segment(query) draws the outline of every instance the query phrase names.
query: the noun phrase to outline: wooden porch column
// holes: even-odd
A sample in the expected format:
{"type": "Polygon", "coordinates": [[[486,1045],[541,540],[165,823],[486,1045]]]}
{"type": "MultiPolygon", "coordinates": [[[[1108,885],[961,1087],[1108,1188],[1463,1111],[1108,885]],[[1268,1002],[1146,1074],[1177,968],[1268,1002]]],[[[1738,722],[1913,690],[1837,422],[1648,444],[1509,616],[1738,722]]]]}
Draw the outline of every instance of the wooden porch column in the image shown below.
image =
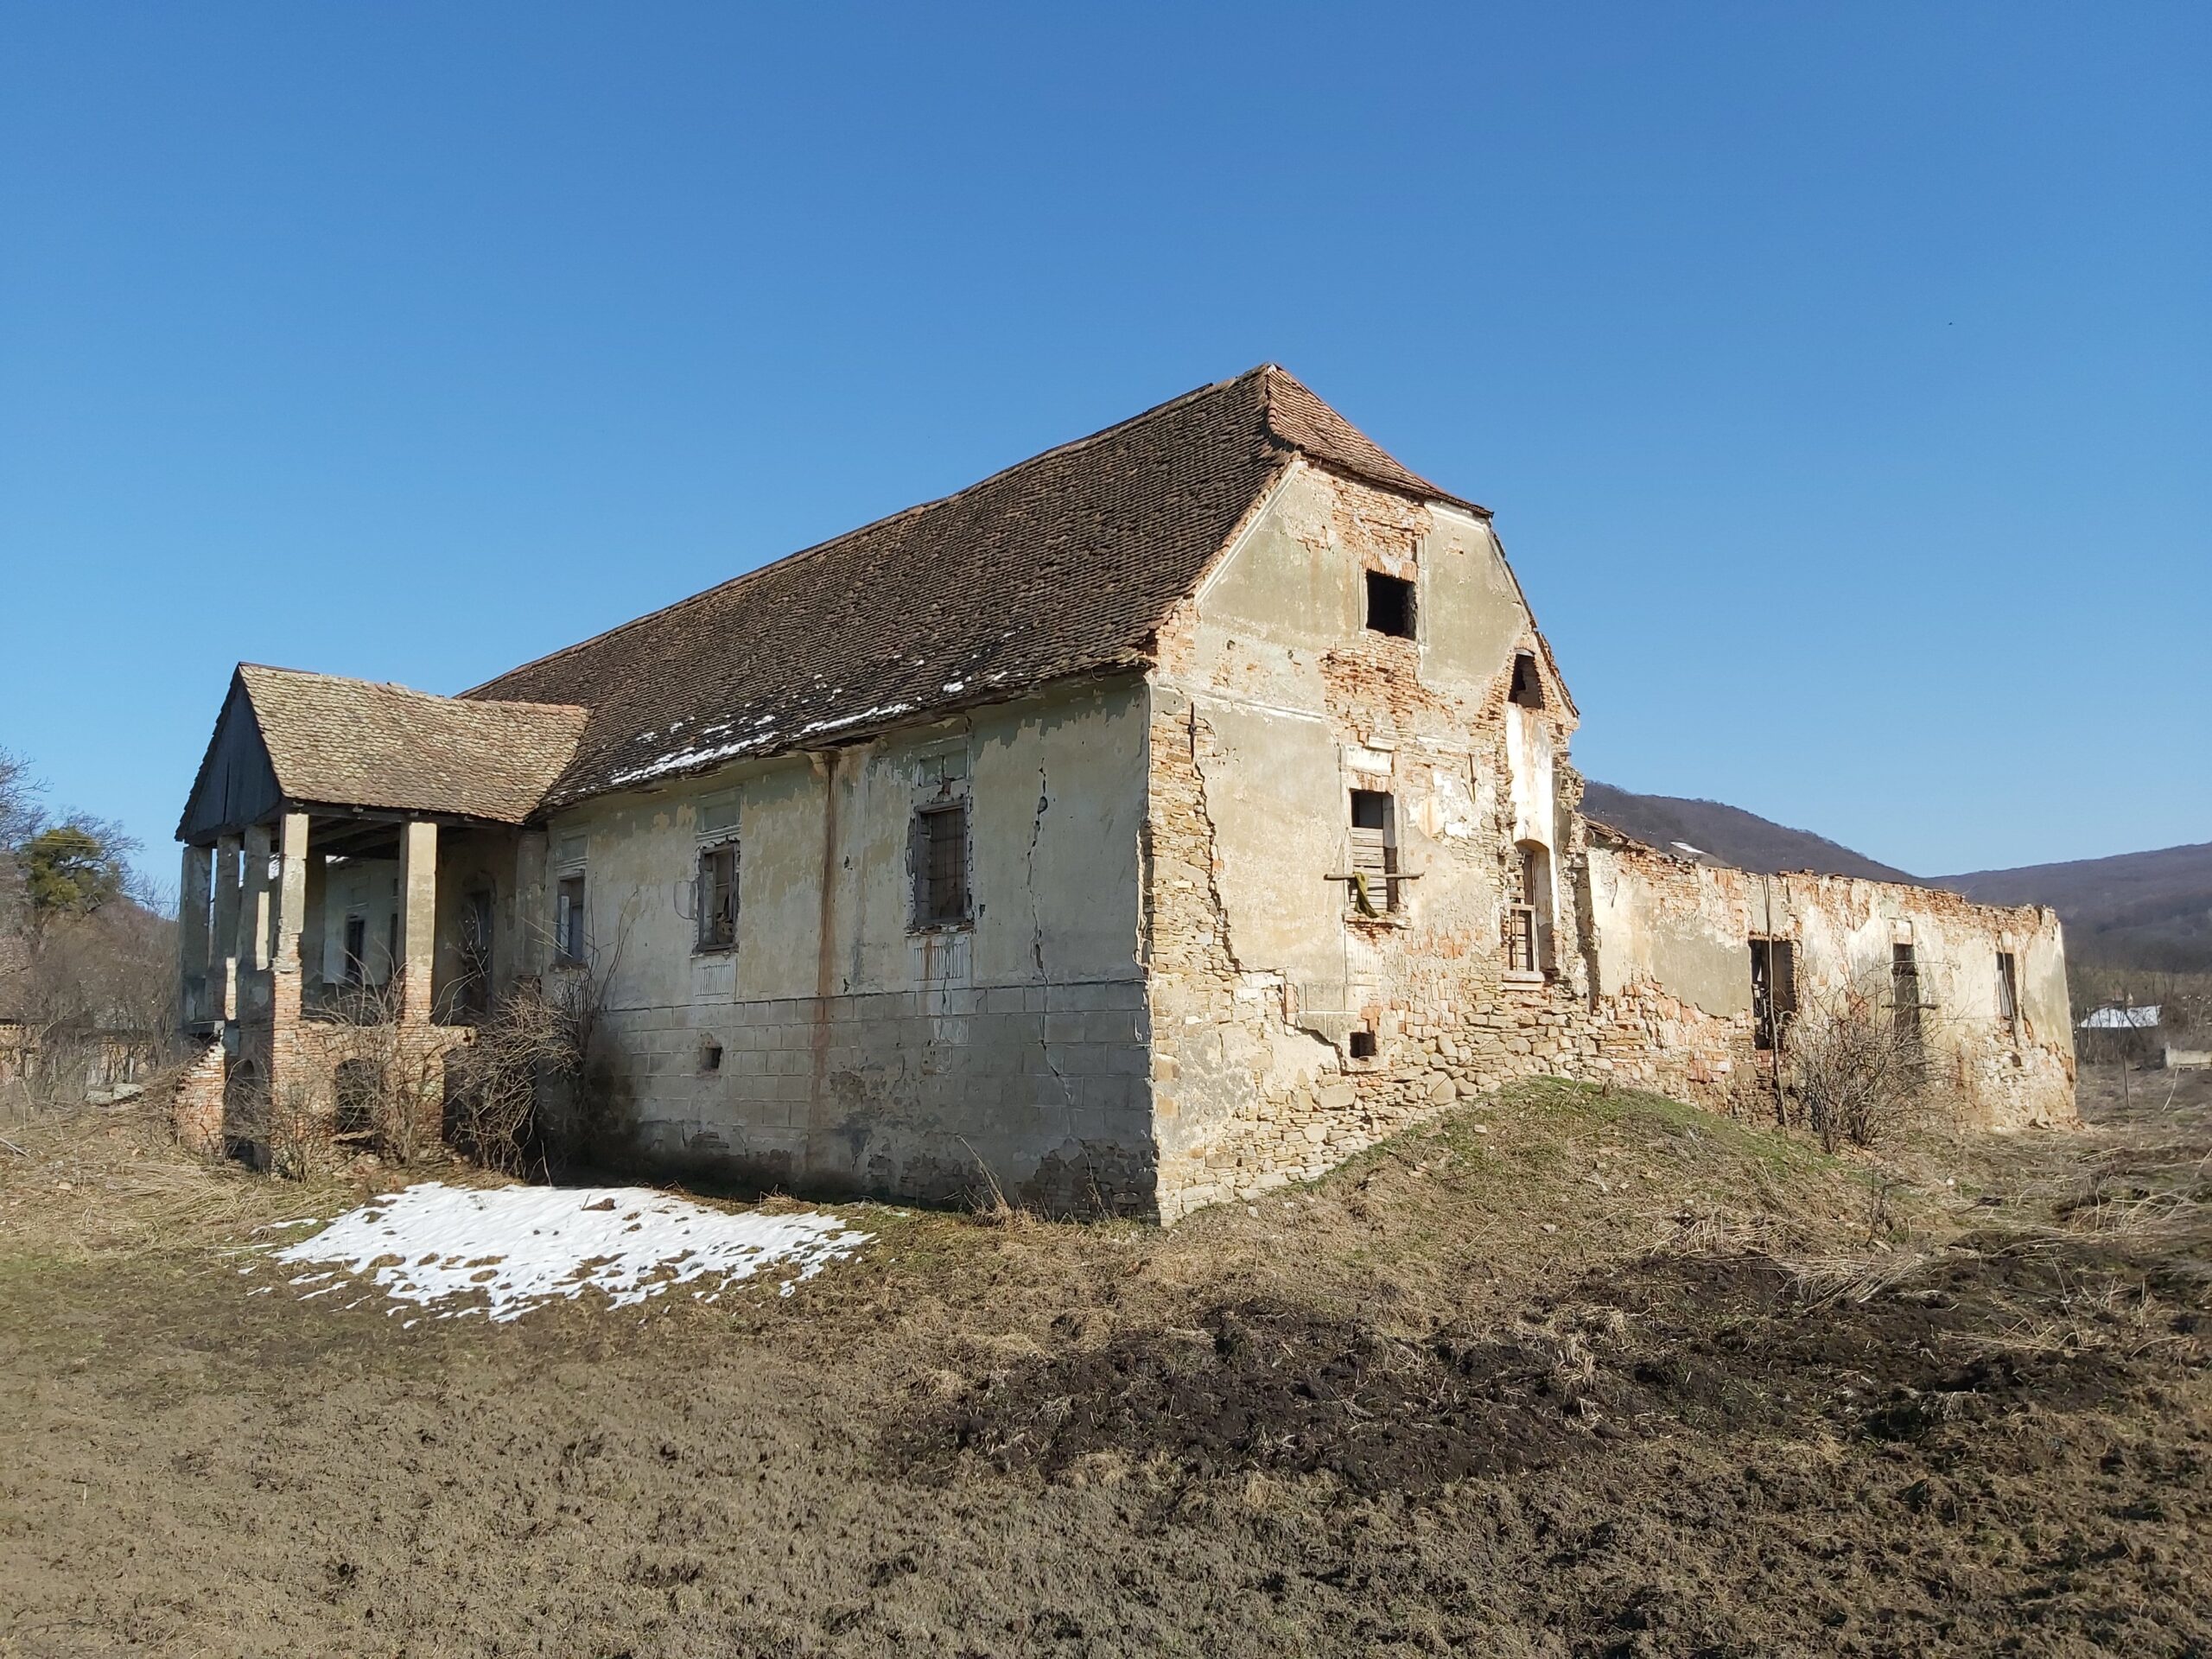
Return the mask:
{"type": "Polygon", "coordinates": [[[182,850],[179,905],[179,1004],[181,1023],[188,1029],[209,1019],[213,999],[209,995],[210,938],[210,909],[213,890],[214,849],[187,844],[182,850]]]}
{"type": "Polygon", "coordinates": [[[398,967],[403,976],[402,1023],[427,1025],[431,1020],[438,825],[411,819],[402,826],[400,842],[398,967]]]}
{"type": "Polygon", "coordinates": [[[212,908],[212,932],[214,959],[211,966],[214,995],[210,1016],[225,1022],[238,1018],[238,923],[241,906],[240,874],[241,840],[237,835],[221,835],[217,841],[212,908]]]}

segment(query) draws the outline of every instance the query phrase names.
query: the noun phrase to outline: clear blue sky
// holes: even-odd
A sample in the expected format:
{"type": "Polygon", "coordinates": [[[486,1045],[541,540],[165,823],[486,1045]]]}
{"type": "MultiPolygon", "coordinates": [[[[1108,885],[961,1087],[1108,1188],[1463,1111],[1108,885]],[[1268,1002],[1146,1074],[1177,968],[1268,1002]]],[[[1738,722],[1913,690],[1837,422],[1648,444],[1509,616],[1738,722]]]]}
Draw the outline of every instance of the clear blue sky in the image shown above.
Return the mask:
{"type": "Polygon", "coordinates": [[[1414,468],[1489,505],[1584,711],[1574,755],[1587,773],[1628,787],[1726,799],[1929,874],[2211,839],[2212,9],[2202,5],[964,8],[505,3],[107,5],[77,0],[0,14],[0,744],[29,755],[63,804],[123,819],[171,877],[170,833],[236,658],[391,679],[444,692],[1258,361],[1280,360],[1414,468]]]}

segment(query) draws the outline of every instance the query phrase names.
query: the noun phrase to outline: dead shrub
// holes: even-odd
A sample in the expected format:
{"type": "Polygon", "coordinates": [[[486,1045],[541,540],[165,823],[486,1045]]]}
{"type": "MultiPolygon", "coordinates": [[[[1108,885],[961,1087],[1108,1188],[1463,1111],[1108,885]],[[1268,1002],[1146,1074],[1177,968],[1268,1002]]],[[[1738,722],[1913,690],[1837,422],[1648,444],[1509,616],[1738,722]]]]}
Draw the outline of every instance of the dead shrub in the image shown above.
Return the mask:
{"type": "Polygon", "coordinates": [[[1789,1027],[1787,1058],[1782,1071],[1784,1119],[1810,1129],[1831,1154],[1846,1142],[1866,1148],[1890,1141],[1924,1115],[1928,1082],[1925,1049],[1915,1027],[1897,1020],[1885,985],[1867,979],[1808,999],[1789,1027]]]}
{"type": "Polygon", "coordinates": [[[443,1055],[421,1040],[418,1027],[402,1025],[405,976],[397,973],[384,984],[348,987],[328,1000],[322,1013],[331,1023],[330,1052],[334,1058],[334,1116],[314,1125],[319,1135],[331,1144],[370,1149],[386,1161],[404,1166],[422,1162],[439,1150],[437,1106],[443,1094],[443,1055]]]}

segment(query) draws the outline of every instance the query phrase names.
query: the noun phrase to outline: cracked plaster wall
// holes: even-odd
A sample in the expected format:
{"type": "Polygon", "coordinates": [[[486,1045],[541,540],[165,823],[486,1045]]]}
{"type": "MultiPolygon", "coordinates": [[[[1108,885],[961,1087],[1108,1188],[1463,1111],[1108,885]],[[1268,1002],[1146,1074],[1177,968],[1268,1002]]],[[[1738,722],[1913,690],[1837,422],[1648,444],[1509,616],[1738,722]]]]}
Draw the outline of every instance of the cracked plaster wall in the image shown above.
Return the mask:
{"type": "Polygon", "coordinates": [[[1012,1198],[1055,1211],[1153,1208],[1146,1015],[1136,954],[1145,747],[1143,686],[1135,679],[1058,691],[823,753],[744,763],[588,803],[550,825],[550,888],[581,845],[594,955],[612,965],[607,1023],[641,1161],[743,1179],[944,1200],[980,1190],[986,1166],[1012,1198]],[[918,804],[957,799],[969,806],[970,922],[944,929],[913,930],[908,826],[918,804]],[[733,951],[695,952],[690,891],[708,804],[717,823],[734,815],[740,850],[738,944],[733,951]],[[701,1067],[707,1042],[722,1046],[719,1070],[701,1067]]]}
{"type": "Polygon", "coordinates": [[[1576,939],[1580,781],[1565,760],[1573,710],[1488,524],[1471,515],[1410,501],[1300,463],[1163,634],[1153,686],[1147,923],[1161,1212],[1166,1217],[1317,1173],[1420,1113],[1510,1076],[1576,1069],[1596,1059],[1598,1039],[1577,1001],[1587,981],[1576,939]],[[1349,814],[1351,790],[1381,790],[1394,798],[1403,902],[1398,912],[1373,921],[1348,915],[1349,814]],[[1554,976],[1508,983],[1498,944],[1522,839],[1548,849],[1556,930],[1554,976]],[[1364,571],[1414,582],[1417,639],[1397,639],[1363,627],[1364,571]],[[1532,711],[1507,701],[1516,651],[1536,657],[1547,706],[1532,711]],[[1355,1030],[1375,1034],[1373,1058],[1351,1053],[1355,1030]]]}
{"type": "Polygon", "coordinates": [[[1802,874],[1770,876],[1700,865],[1659,852],[1603,846],[1588,855],[1598,1009],[1618,1072],[1684,1097],[1720,1106],[1769,1084],[1752,1038],[1750,938],[1759,934],[1793,940],[1800,1007],[1853,987],[1887,988],[1895,944],[1911,943],[1919,969],[1924,1039],[1942,1083],[1961,1100],[1978,1127],[1999,1128],[2075,1122],[2075,1064],[2060,923],[2049,909],[1983,906],[1942,890],[1802,874]],[[1998,954],[2017,958],[2018,1019],[2000,1015],[1998,954]]]}

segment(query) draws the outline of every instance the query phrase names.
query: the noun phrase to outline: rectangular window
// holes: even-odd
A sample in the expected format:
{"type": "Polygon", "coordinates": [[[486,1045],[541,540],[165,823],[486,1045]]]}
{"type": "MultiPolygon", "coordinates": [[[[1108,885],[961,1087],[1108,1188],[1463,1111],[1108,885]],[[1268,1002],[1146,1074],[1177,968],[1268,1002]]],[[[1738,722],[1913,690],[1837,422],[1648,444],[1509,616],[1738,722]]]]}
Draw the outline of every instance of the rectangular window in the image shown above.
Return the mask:
{"type": "Polygon", "coordinates": [[[910,855],[913,881],[913,923],[918,927],[938,926],[967,921],[969,912],[967,862],[967,808],[964,802],[918,810],[913,820],[910,855]]]}
{"type": "Polygon", "coordinates": [[[1998,1017],[2009,1023],[2017,1020],[2018,1010],[2017,957],[2012,951],[1999,951],[1997,955],[1997,998],[1998,1017]]]}
{"type": "Polygon", "coordinates": [[[702,950],[726,950],[735,946],[738,908],[739,848],[734,842],[700,849],[696,884],[697,946],[702,950]]]}
{"type": "Polygon", "coordinates": [[[1401,883],[1395,878],[1399,868],[1395,832],[1395,803],[1389,793],[1354,789],[1350,795],[1351,831],[1351,879],[1347,886],[1351,908],[1357,915],[1377,916],[1399,908],[1401,883]]]}
{"type": "Polygon", "coordinates": [[[580,874],[562,877],[557,884],[555,933],[556,950],[561,962],[578,965],[585,962],[586,941],[586,878],[580,874]]]}
{"type": "Polygon", "coordinates": [[[1408,639],[1414,637],[1414,590],[1412,582],[1378,571],[1365,571],[1365,626],[1368,630],[1408,639]]]}
{"type": "Polygon", "coordinates": [[[1535,974],[1548,972],[1551,886],[1548,851],[1539,842],[1518,842],[1503,919],[1503,948],[1506,970],[1519,974],[1535,974]]]}
{"type": "Polygon", "coordinates": [[[1900,1043],[1916,1046],[1921,1039],[1923,1001],[1916,946],[1909,943],[1893,944],[1892,963],[1893,1019],[1895,1035],[1900,1043]]]}
{"type": "Polygon", "coordinates": [[[1536,932],[1534,906],[1518,903],[1508,906],[1504,923],[1504,939],[1505,965],[1509,972],[1529,974],[1537,973],[1536,932]]]}
{"type": "Polygon", "coordinates": [[[1790,1018],[1797,1012],[1795,985],[1794,943],[1784,939],[1753,938],[1750,942],[1756,1046],[1761,1050],[1776,1050],[1790,1018]]]}

